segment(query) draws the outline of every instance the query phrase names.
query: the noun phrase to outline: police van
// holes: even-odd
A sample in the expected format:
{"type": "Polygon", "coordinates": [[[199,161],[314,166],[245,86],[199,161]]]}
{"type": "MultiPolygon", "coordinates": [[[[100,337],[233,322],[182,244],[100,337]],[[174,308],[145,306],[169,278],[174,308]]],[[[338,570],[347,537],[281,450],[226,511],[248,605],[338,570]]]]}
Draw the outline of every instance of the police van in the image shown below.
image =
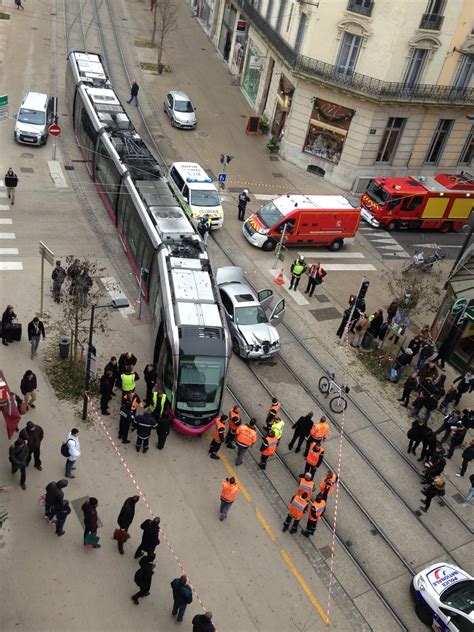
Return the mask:
{"type": "Polygon", "coordinates": [[[199,164],[188,162],[176,162],[172,164],[169,173],[169,185],[179,201],[181,205],[189,217],[196,222],[207,214],[210,217],[212,229],[217,229],[223,226],[224,215],[221,201],[217,190],[213,183],[213,180],[206,173],[199,164]]]}
{"type": "Polygon", "coordinates": [[[447,563],[439,563],[428,567],[416,575],[412,581],[411,589],[415,599],[415,610],[418,617],[425,625],[430,626],[436,631],[463,632],[472,632],[474,628],[474,578],[458,567],[447,563]]]}

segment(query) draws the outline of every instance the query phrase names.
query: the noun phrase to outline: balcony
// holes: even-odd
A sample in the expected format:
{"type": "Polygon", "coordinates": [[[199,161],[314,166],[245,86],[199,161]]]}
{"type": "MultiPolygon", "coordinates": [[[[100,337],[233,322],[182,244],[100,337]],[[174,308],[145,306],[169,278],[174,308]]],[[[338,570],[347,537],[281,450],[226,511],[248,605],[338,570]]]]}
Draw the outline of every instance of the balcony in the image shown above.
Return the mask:
{"type": "Polygon", "coordinates": [[[444,17],[445,16],[431,13],[425,13],[422,17],[419,27],[420,29],[424,29],[440,31],[444,20],[444,17]]]}
{"type": "Polygon", "coordinates": [[[373,101],[386,102],[425,103],[456,105],[474,105],[474,88],[456,88],[452,86],[443,86],[427,84],[420,84],[412,86],[407,86],[399,82],[388,82],[358,73],[347,75],[340,72],[335,65],[298,54],[294,50],[252,5],[250,0],[234,0],[242,12],[246,14],[253,27],[259,32],[276,54],[292,72],[306,79],[367,98],[373,101]]]}
{"type": "Polygon", "coordinates": [[[347,10],[356,13],[369,17],[371,16],[372,11],[374,3],[372,0],[349,0],[347,10]]]}

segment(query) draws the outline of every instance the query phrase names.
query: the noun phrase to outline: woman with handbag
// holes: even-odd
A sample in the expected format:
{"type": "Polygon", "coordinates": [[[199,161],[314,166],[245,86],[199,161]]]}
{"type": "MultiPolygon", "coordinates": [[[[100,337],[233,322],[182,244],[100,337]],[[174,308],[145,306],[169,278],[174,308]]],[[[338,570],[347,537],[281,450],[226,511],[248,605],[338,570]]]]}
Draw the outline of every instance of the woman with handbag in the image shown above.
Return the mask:
{"type": "Polygon", "coordinates": [[[117,540],[119,553],[123,556],[124,552],[123,545],[130,537],[128,530],[134,520],[136,503],[139,501],[140,497],[138,495],[127,498],[122,507],[117,520],[119,527],[114,533],[114,539],[117,540]]]}

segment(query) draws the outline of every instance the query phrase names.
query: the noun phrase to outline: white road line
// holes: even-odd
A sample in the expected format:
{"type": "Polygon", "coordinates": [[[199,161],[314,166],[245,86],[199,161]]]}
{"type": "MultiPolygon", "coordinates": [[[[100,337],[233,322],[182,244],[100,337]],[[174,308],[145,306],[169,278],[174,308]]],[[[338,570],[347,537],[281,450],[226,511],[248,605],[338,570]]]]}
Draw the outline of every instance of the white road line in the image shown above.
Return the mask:
{"type": "Polygon", "coordinates": [[[10,210],[10,206],[8,205],[0,205],[0,212],[3,211],[8,211],[10,210]]]}
{"type": "MultiPolygon", "coordinates": [[[[278,286],[282,289],[285,289],[298,305],[308,305],[309,303],[299,291],[289,290],[289,280],[285,275],[284,278],[285,284],[278,286]]],[[[274,278],[278,277],[280,270],[276,270],[272,269],[270,272],[274,278]]],[[[303,280],[299,282],[305,282],[305,279],[301,279],[303,280]]]]}
{"type": "Polygon", "coordinates": [[[392,244],[394,245],[389,245],[379,246],[378,249],[381,250],[391,250],[404,251],[404,248],[398,244],[392,244]]]}
{"type": "Polygon", "coordinates": [[[0,187],[3,187],[4,186],[4,182],[1,178],[0,180],[0,187]]]}
{"type": "Polygon", "coordinates": [[[47,160],[51,178],[57,188],[67,188],[68,185],[61,167],[59,161],[47,160]]]}
{"type": "Polygon", "coordinates": [[[306,251],[302,251],[298,253],[299,256],[303,256],[307,259],[361,259],[365,258],[365,254],[358,252],[328,252],[306,251]]]}
{"type": "Polygon", "coordinates": [[[21,262],[0,262],[0,271],[5,271],[10,270],[8,271],[16,270],[18,271],[23,270],[23,266],[21,262]]]}
{"type": "Polygon", "coordinates": [[[11,225],[13,222],[11,218],[0,218],[0,225],[11,225]]]}
{"type": "Polygon", "coordinates": [[[393,244],[393,243],[397,244],[398,242],[393,238],[378,238],[376,239],[372,239],[368,240],[370,244],[371,243],[384,243],[393,244]]]}
{"type": "MultiPolygon", "coordinates": [[[[126,295],[122,291],[119,284],[114,277],[105,277],[101,279],[102,284],[103,282],[104,287],[112,300],[120,298],[128,299],[126,295]]],[[[135,313],[135,309],[131,305],[127,308],[118,310],[124,318],[131,314],[135,313]]]]}
{"type": "Polygon", "coordinates": [[[11,240],[15,239],[15,233],[0,233],[0,239],[11,239],[11,240]]]}
{"type": "Polygon", "coordinates": [[[15,248],[0,248],[0,255],[19,255],[19,250],[15,248]]]}
{"type": "Polygon", "coordinates": [[[325,264],[324,267],[327,271],[375,271],[376,267],[371,264],[325,264]]]}
{"type": "Polygon", "coordinates": [[[389,258],[395,258],[393,259],[400,258],[410,258],[410,256],[407,252],[403,251],[396,251],[398,252],[385,253],[381,253],[384,259],[389,258]]]}
{"type": "Polygon", "coordinates": [[[251,193],[255,199],[260,200],[272,200],[274,199],[279,196],[275,194],[253,194],[251,193]]]}
{"type": "Polygon", "coordinates": [[[0,191],[0,198],[7,198],[7,193],[2,191],[0,191]]]}
{"type": "Polygon", "coordinates": [[[442,244],[442,245],[434,243],[429,243],[425,244],[407,244],[412,247],[431,248],[442,248],[440,249],[449,248],[459,248],[462,246],[460,245],[448,245],[442,244]]]}

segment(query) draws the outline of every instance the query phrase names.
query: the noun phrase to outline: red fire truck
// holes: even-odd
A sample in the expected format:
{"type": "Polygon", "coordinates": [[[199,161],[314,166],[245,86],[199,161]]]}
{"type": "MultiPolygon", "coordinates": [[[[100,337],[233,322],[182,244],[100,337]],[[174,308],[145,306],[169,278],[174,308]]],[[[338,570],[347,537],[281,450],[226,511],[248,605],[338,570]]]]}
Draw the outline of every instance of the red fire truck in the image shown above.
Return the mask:
{"type": "Polygon", "coordinates": [[[366,191],[361,198],[361,217],[372,226],[389,230],[401,228],[417,228],[442,231],[460,230],[466,223],[474,207],[474,179],[469,174],[463,173],[456,175],[440,174],[433,177],[427,176],[400,178],[377,178],[370,181],[366,191]]]}

